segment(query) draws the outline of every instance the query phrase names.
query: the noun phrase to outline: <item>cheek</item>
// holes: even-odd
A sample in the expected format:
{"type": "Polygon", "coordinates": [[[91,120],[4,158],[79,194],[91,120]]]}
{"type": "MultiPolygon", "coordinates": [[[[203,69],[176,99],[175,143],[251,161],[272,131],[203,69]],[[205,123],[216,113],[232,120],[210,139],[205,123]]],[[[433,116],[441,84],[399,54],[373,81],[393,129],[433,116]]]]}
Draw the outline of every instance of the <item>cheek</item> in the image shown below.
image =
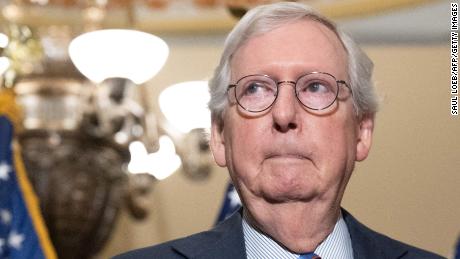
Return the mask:
{"type": "Polygon", "coordinates": [[[231,174],[238,174],[239,179],[246,181],[256,176],[257,168],[260,164],[262,151],[261,144],[261,138],[263,138],[262,122],[257,122],[250,120],[246,120],[239,118],[238,120],[232,121],[226,125],[231,125],[225,130],[226,152],[226,159],[228,168],[231,174]]]}
{"type": "Polygon", "coordinates": [[[354,166],[356,154],[356,148],[357,142],[356,137],[356,129],[353,122],[350,120],[337,120],[332,123],[323,126],[320,139],[322,139],[321,143],[317,143],[318,147],[322,150],[319,154],[320,164],[323,170],[323,177],[327,178],[327,182],[337,181],[337,179],[348,178],[354,166]]]}

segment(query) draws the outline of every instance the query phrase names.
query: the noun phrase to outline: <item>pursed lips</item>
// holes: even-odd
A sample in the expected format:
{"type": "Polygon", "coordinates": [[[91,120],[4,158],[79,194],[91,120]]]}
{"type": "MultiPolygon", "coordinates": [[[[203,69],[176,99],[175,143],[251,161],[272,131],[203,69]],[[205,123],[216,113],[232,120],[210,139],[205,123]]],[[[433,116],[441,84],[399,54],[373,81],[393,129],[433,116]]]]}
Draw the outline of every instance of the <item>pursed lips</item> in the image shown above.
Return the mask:
{"type": "Polygon", "coordinates": [[[295,159],[306,160],[304,159],[310,160],[310,156],[305,154],[301,152],[293,151],[286,151],[276,150],[278,151],[273,151],[268,153],[265,157],[267,159],[287,159],[287,160],[291,159],[295,159]]]}
{"type": "Polygon", "coordinates": [[[311,147],[306,143],[303,145],[299,145],[299,140],[288,139],[283,141],[283,143],[276,142],[271,145],[266,147],[264,151],[263,156],[264,157],[263,161],[267,161],[273,160],[271,161],[287,162],[287,163],[291,162],[295,163],[296,162],[309,161],[314,164],[313,157],[314,159],[314,154],[311,147]]]}
{"type": "Polygon", "coordinates": [[[274,152],[268,153],[262,161],[262,163],[266,162],[270,163],[285,164],[286,167],[290,164],[295,165],[293,164],[302,163],[303,167],[305,164],[303,163],[307,162],[311,163],[314,167],[318,169],[317,165],[316,164],[312,158],[312,154],[308,154],[297,152],[281,152],[277,151],[279,152],[274,152]]]}
{"type": "Polygon", "coordinates": [[[290,159],[307,159],[309,158],[299,154],[286,153],[284,154],[272,154],[268,156],[267,155],[267,159],[285,158],[290,159]]]}

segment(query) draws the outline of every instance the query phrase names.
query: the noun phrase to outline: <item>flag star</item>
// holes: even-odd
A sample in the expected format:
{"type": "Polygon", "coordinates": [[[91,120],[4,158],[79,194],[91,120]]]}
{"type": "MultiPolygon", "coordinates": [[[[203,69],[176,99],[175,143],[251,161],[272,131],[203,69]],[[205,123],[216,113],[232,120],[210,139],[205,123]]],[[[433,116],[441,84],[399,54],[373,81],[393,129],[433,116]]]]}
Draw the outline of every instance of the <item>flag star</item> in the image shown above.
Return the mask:
{"type": "Polygon", "coordinates": [[[228,196],[229,194],[230,203],[231,207],[235,207],[239,205],[241,205],[241,201],[239,196],[236,190],[234,189],[236,188],[231,188],[233,189],[229,192],[228,196]]]}
{"type": "Polygon", "coordinates": [[[10,224],[12,219],[12,215],[8,210],[4,209],[3,209],[1,210],[0,211],[0,220],[6,225],[10,224]]]}
{"type": "Polygon", "coordinates": [[[0,253],[3,249],[3,247],[5,243],[4,239],[0,238],[0,253]]]}
{"type": "Polygon", "coordinates": [[[8,241],[9,246],[14,248],[16,249],[20,249],[25,238],[24,235],[20,234],[13,230],[9,236],[8,241]]]}
{"type": "Polygon", "coordinates": [[[5,181],[9,179],[9,175],[8,175],[11,170],[11,166],[5,162],[1,162],[0,165],[0,180],[5,180],[5,181]]]}

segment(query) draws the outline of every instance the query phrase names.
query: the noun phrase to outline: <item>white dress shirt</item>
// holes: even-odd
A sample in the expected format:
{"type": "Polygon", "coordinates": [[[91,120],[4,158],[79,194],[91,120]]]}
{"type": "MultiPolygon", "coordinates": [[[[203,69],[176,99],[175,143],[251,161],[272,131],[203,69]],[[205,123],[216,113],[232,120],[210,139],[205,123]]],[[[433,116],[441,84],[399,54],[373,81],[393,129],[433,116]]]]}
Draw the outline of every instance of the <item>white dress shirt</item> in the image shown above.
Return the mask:
{"type": "MultiPolygon", "coordinates": [[[[299,258],[299,254],[292,253],[281,246],[270,237],[267,235],[255,229],[246,221],[245,217],[243,217],[243,230],[245,241],[245,246],[247,257],[249,259],[295,259],[299,258]]],[[[323,242],[315,249],[314,253],[318,255],[323,259],[353,259],[353,251],[350,236],[345,222],[341,215],[333,230],[323,242]]]]}

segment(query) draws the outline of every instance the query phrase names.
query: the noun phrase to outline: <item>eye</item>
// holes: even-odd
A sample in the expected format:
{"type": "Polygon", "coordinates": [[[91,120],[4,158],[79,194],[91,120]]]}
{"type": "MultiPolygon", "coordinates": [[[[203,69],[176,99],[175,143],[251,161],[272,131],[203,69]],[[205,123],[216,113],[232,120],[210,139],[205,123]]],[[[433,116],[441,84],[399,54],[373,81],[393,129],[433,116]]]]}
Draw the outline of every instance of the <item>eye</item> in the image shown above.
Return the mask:
{"type": "Polygon", "coordinates": [[[310,84],[309,84],[306,90],[315,93],[323,93],[328,91],[329,89],[329,88],[319,82],[315,82],[310,84]]]}
{"type": "Polygon", "coordinates": [[[301,87],[300,90],[300,92],[306,93],[319,94],[324,94],[328,93],[332,91],[331,85],[318,81],[315,82],[309,82],[301,87]]]}
{"type": "Polygon", "coordinates": [[[241,87],[239,96],[264,96],[270,93],[271,93],[275,94],[276,90],[270,83],[271,82],[257,81],[249,81],[241,85],[241,87]]]}
{"type": "Polygon", "coordinates": [[[249,95],[256,94],[256,93],[264,90],[264,87],[262,83],[260,82],[250,82],[245,88],[245,95],[249,95]]]}

